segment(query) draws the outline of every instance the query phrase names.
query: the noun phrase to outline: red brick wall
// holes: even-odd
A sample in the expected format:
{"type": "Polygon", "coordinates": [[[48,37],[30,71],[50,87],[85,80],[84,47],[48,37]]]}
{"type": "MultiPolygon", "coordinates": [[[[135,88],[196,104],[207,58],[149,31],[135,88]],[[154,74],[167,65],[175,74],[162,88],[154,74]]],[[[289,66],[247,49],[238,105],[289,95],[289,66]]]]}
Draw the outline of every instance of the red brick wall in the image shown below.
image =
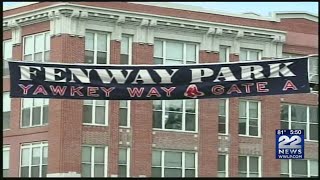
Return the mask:
{"type": "Polygon", "coordinates": [[[7,40],[12,38],[12,34],[11,30],[6,30],[8,31],[3,31],[3,40],[7,40]]]}
{"type": "MultiPolygon", "coordinates": [[[[140,175],[151,176],[152,148],[152,101],[131,101],[131,112],[132,114],[131,119],[132,131],[132,135],[133,143],[132,141],[131,160],[131,176],[136,177],[140,175]]],[[[133,64],[153,64],[153,46],[145,44],[141,45],[137,43],[133,43],[132,53],[133,55],[133,64]]]]}
{"type": "MultiPolygon", "coordinates": [[[[81,160],[82,124],[83,100],[69,100],[51,99],[49,106],[49,138],[48,173],[66,173],[70,171],[81,173],[81,160]]],[[[74,37],[64,34],[60,36],[55,36],[51,38],[51,60],[55,62],[72,63],[79,62],[84,62],[84,49],[85,43],[84,38],[74,37]]]]}

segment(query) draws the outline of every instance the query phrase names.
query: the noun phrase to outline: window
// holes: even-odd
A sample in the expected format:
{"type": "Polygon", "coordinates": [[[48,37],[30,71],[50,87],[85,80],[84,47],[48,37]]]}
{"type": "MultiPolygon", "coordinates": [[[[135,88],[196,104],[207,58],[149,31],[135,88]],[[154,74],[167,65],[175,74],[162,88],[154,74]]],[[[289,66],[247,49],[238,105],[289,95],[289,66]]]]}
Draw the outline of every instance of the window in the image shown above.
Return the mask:
{"type": "Polygon", "coordinates": [[[228,155],[226,154],[219,154],[218,157],[218,177],[228,177],[228,155]]]}
{"type": "MultiPolygon", "coordinates": [[[[198,100],[154,100],[153,103],[153,128],[168,130],[189,131],[197,131],[198,109],[198,100]]],[[[154,45],[154,64],[164,64],[168,65],[183,64],[194,64],[198,63],[199,55],[199,48],[198,44],[180,41],[164,40],[156,39],[154,45]]]]}
{"type": "Polygon", "coordinates": [[[193,152],[186,152],[168,151],[164,151],[154,150],[152,153],[152,177],[197,177],[197,154],[193,152]]]}
{"type": "Polygon", "coordinates": [[[239,156],[239,177],[261,177],[261,157],[247,156],[239,156]]]}
{"type": "Polygon", "coordinates": [[[167,101],[161,100],[154,100],[153,103],[153,128],[159,129],[170,130],[190,131],[194,132],[197,131],[197,119],[198,119],[196,115],[198,110],[197,104],[198,100],[165,100],[167,101]]]}
{"type": "Polygon", "coordinates": [[[309,57],[309,79],[310,83],[319,84],[319,80],[318,77],[319,79],[318,66],[318,56],[314,57],[309,57]]]}
{"type": "Polygon", "coordinates": [[[218,132],[222,134],[228,134],[228,117],[229,109],[228,104],[229,100],[227,99],[219,99],[219,121],[218,132]]]}
{"type": "Polygon", "coordinates": [[[252,101],[240,100],[239,115],[239,134],[242,135],[251,136],[255,136],[260,137],[260,123],[261,119],[260,106],[260,102],[254,101],[252,101]]]}
{"type": "Polygon", "coordinates": [[[107,163],[107,147],[103,146],[93,146],[85,145],[83,146],[82,147],[82,173],[81,171],[82,177],[107,177],[107,163]]]}
{"type": "Polygon", "coordinates": [[[308,140],[313,140],[318,141],[318,111],[316,106],[297,105],[289,104],[282,104],[281,107],[281,129],[303,129],[305,133],[305,139],[308,140]]]}
{"type": "Polygon", "coordinates": [[[220,46],[219,53],[219,62],[229,62],[229,47],[225,46],[220,46]]]}
{"type": "Polygon", "coordinates": [[[9,92],[3,92],[3,130],[7,130],[10,129],[10,120],[11,104],[11,99],[9,95],[9,92]]]}
{"type": "Polygon", "coordinates": [[[12,41],[10,40],[8,40],[3,42],[3,57],[4,61],[3,66],[3,76],[8,76],[9,74],[9,69],[8,62],[4,60],[8,60],[12,59],[12,41]]]}
{"type": "Polygon", "coordinates": [[[10,159],[10,147],[8,146],[3,146],[3,177],[8,177],[9,175],[10,159]]]}
{"type": "Polygon", "coordinates": [[[108,101],[104,100],[84,100],[83,117],[83,123],[87,125],[102,125],[107,126],[108,124],[107,118],[108,116],[108,101]]]}
{"type": "Polygon", "coordinates": [[[281,160],[281,172],[280,176],[283,177],[318,177],[318,160],[304,160],[306,159],[300,160],[291,159],[287,160],[281,160]]]}
{"type": "Polygon", "coordinates": [[[42,126],[48,124],[48,111],[49,99],[35,98],[24,98],[22,101],[22,127],[27,127],[42,126]]]}
{"type": "Polygon", "coordinates": [[[109,64],[110,60],[109,62],[110,50],[109,52],[110,47],[109,43],[110,39],[110,35],[106,33],[100,32],[86,32],[85,39],[85,63],[92,64],[109,64]]]}
{"type": "Polygon", "coordinates": [[[22,144],[21,149],[21,163],[20,176],[23,177],[46,177],[47,173],[48,159],[48,143],[46,142],[40,142],[36,143],[30,143],[22,144]]]}
{"type": "MultiPolygon", "coordinates": [[[[122,35],[121,46],[121,57],[120,64],[126,64],[131,65],[132,63],[132,36],[126,35],[122,35]]],[[[120,115],[119,126],[126,127],[130,127],[130,100],[120,100],[120,115]]]]}
{"type": "Polygon", "coordinates": [[[240,61],[250,61],[261,60],[261,52],[262,52],[261,50],[257,50],[251,49],[240,48],[240,61]]]}
{"type": "Polygon", "coordinates": [[[118,173],[118,177],[130,177],[130,148],[120,148],[119,155],[118,173]]]}
{"type": "Polygon", "coordinates": [[[48,62],[50,58],[50,36],[49,32],[44,32],[46,33],[41,33],[24,37],[24,61],[47,62],[48,62]]]}

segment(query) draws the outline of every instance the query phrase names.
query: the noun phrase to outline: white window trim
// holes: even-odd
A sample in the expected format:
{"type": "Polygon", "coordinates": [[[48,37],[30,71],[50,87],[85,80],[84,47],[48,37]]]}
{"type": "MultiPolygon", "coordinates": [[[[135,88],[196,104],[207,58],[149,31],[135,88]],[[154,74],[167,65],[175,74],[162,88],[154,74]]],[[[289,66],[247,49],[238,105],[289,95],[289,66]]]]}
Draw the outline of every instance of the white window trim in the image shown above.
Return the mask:
{"type": "MultiPolygon", "coordinates": [[[[30,122],[29,126],[23,126],[23,109],[24,111],[23,104],[24,98],[21,98],[21,102],[20,119],[20,128],[27,128],[38,127],[47,126],[49,123],[49,110],[48,113],[48,122],[44,124],[43,121],[43,113],[44,107],[45,105],[43,104],[39,107],[41,107],[40,116],[40,124],[38,125],[32,125],[32,122],[33,108],[36,106],[28,107],[30,110],[30,122]]],[[[49,101],[47,106],[48,106],[49,109],[50,100],[47,101],[49,101]]],[[[36,99],[34,98],[30,98],[34,101],[36,99]]],[[[41,98],[43,100],[48,98],[41,98]]]]}
{"type": "Polygon", "coordinates": [[[10,145],[3,145],[3,152],[6,151],[8,151],[9,153],[9,159],[8,157],[9,160],[8,165],[8,169],[1,168],[3,169],[1,170],[9,170],[10,171],[10,145]]]}
{"type": "MultiPolygon", "coordinates": [[[[48,143],[47,141],[44,141],[40,142],[24,143],[20,145],[20,154],[19,173],[19,177],[21,177],[22,161],[22,150],[25,149],[29,149],[29,162],[28,166],[29,168],[29,177],[31,177],[32,158],[32,152],[33,148],[40,147],[40,155],[39,172],[40,177],[42,177],[42,166],[45,165],[41,162],[43,162],[43,149],[44,147],[48,147],[48,143]],[[38,144],[39,143],[41,144],[38,144]]],[[[49,148],[48,150],[48,155],[49,153],[49,148]]],[[[48,162],[46,165],[48,166],[48,162]]],[[[25,167],[24,165],[23,167],[25,167]]]]}
{"type": "MultiPolygon", "coordinates": [[[[310,161],[319,161],[315,159],[314,160],[310,159],[300,159],[303,161],[307,161],[307,177],[311,177],[311,165],[310,161]]],[[[280,171],[280,175],[283,174],[289,175],[289,177],[292,177],[292,159],[288,159],[288,169],[289,167],[288,172],[288,174],[284,173],[281,173],[281,169],[280,171]]],[[[318,165],[319,167],[319,162],[318,165]]]]}
{"type": "Polygon", "coordinates": [[[259,170],[258,175],[259,173],[258,177],[261,177],[262,172],[260,171],[262,170],[261,163],[261,156],[245,156],[241,155],[239,156],[246,157],[246,166],[247,164],[246,171],[246,177],[250,177],[250,163],[249,165],[250,161],[250,157],[258,157],[258,172],[259,170]]]}
{"type": "Polygon", "coordinates": [[[225,121],[226,125],[226,132],[224,133],[219,133],[218,131],[218,135],[228,135],[229,133],[229,113],[230,115],[229,110],[229,98],[220,98],[225,100],[225,107],[226,117],[225,115],[226,119],[226,123],[225,121]]]}
{"type": "MultiPolygon", "coordinates": [[[[91,160],[90,164],[91,168],[91,177],[94,177],[94,155],[95,147],[104,147],[104,157],[105,155],[104,164],[104,177],[108,177],[108,146],[98,145],[83,145],[80,147],[87,147],[91,148],[91,160]]],[[[81,160],[81,167],[83,163],[82,160],[81,158],[81,160]]]]}
{"type": "MultiPolygon", "coordinates": [[[[3,47],[5,47],[5,43],[11,42],[11,45],[13,48],[12,43],[12,39],[7,39],[9,40],[4,40],[3,43],[3,47]]],[[[13,57],[13,50],[12,48],[11,57],[11,58],[6,59],[4,58],[3,57],[3,61],[8,60],[13,58],[12,55],[13,57]]],[[[7,75],[3,76],[3,78],[9,78],[10,77],[10,73],[7,75]]],[[[3,63],[5,63],[4,61],[3,63]]]]}
{"type": "MultiPolygon", "coordinates": [[[[24,55],[29,55],[31,54],[25,54],[25,39],[29,37],[32,37],[33,47],[34,48],[35,48],[35,36],[39,35],[43,35],[44,37],[44,44],[45,45],[46,39],[46,34],[49,34],[50,37],[50,31],[45,31],[47,32],[43,32],[29,35],[25,36],[23,36],[22,41],[23,41],[22,44],[23,45],[22,50],[22,61],[25,61],[24,57],[26,56],[24,55]]],[[[50,52],[51,50],[51,44],[50,45],[50,49],[48,50],[45,49],[45,46],[44,47],[44,50],[42,52],[42,61],[40,62],[45,62],[45,52],[48,51],[50,52]]],[[[32,55],[32,59],[31,62],[34,62],[34,57],[36,52],[33,52],[31,55],[32,55]]],[[[51,43],[51,39],[50,38],[50,43],[51,43]]],[[[34,51],[36,50],[32,50],[34,51]]]]}
{"type": "Polygon", "coordinates": [[[221,48],[225,48],[226,50],[226,61],[225,62],[221,62],[219,57],[219,62],[224,63],[230,62],[230,46],[220,45],[219,49],[220,47],[219,51],[221,48]]]}
{"type": "Polygon", "coordinates": [[[7,131],[10,130],[11,114],[11,101],[12,103],[10,96],[10,92],[8,91],[4,91],[3,94],[6,93],[8,93],[10,101],[10,112],[9,110],[10,114],[9,124],[9,128],[5,129],[3,129],[3,131],[7,131]]]}
{"type": "Polygon", "coordinates": [[[162,100],[162,111],[161,109],[162,115],[162,119],[161,124],[162,122],[162,128],[153,128],[153,130],[165,131],[178,132],[196,133],[198,133],[198,99],[195,99],[195,131],[189,131],[185,129],[185,125],[186,117],[187,112],[185,110],[186,104],[186,100],[181,100],[183,101],[182,114],[182,125],[181,123],[182,128],[181,130],[175,129],[165,129],[165,108],[166,100],[162,100]]]}
{"type": "Polygon", "coordinates": [[[241,47],[240,50],[241,52],[241,49],[246,51],[246,53],[247,59],[245,60],[241,60],[240,58],[240,61],[256,61],[254,60],[250,60],[247,58],[250,58],[250,52],[253,51],[257,51],[258,53],[258,60],[261,60],[262,58],[262,50],[258,49],[252,49],[244,47],[241,47]]]}
{"type": "MultiPolygon", "coordinates": [[[[92,100],[92,123],[88,123],[82,122],[83,125],[92,126],[108,126],[109,116],[109,100],[105,100],[105,113],[104,124],[97,124],[96,121],[96,117],[95,119],[96,113],[96,101],[98,100],[92,100]]],[[[84,101],[83,102],[83,106],[85,106],[84,101]]],[[[99,107],[103,107],[101,106],[99,105],[99,107]]],[[[84,117],[83,118],[84,120],[84,117]]]]}
{"type": "MultiPolygon", "coordinates": [[[[128,57],[128,65],[132,65],[132,46],[133,36],[128,34],[122,34],[122,36],[124,36],[128,38],[129,40],[129,44],[128,48],[129,52],[128,57]]],[[[124,128],[130,128],[131,126],[130,121],[131,123],[131,100],[127,100],[127,125],[125,126],[120,125],[119,127],[124,128]]]]}
{"type": "MultiPolygon", "coordinates": [[[[307,108],[307,121],[305,122],[301,122],[306,124],[305,140],[304,138],[304,140],[308,142],[318,142],[318,140],[310,140],[310,124],[317,124],[315,123],[310,123],[310,105],[294,104],[282,103],[282,105],[287,105],[288,107],[288,121],[284,121],[287,122],[288,122],[288,129],[291,129],[292,122],[291,117],[291,109],[292,105],[306,106],[307,108]]],[[[281,118],[280,121],[282,121],[281,118]]],[[[319,125],[319,122],[318,123],[319,125]]]]}
{"type": "MultiPolygon", "coordinates": [[[[182,177],[185,177],[185,153],[194,153],[195,157],[195,169],[194,167],[195,173],[195,177],[198,177],[198,152],[190,151],[191,152],[185,151],[169,150],[152,150],[155,151],[160,151],[161,153],[161,178],[165,177],[164,176],[164,171],[165,167],[164,165],[165,157],[164,159],[165,155],[164,157],[165,152],[178,152],[182,154],[182,164],[181,168],[182,172],[182,177]]],[[[159,167],[158,165],[157,167],[159,167]]]]}
{"type": "MultiPolygon", "coordinates": [[[[125,177],[130,177],[130,171],[131,157],[131,151],[130,147],[121,147],[118,149],[125,149],[126,151],[126,155],[127,159],[126,164],[126,174],[127,176],[125,177]]],[[[118,166],[120,165],[124,165],[123,164],[119,164],[118,162],[118,166]]]]}
{"type": "MultiPolygon", "coordinates": [[[[237,135],[244,137],[261,138],[261,101],[252,100],[242,99],[238,102],[243,101],[247,102],[246,103],[246,116],[247,114],[246,119],[246,135],[242,134],[237,133],[239,134],[237,135]],[[258,104],[258,136],[255,136],[249,135],[249,118],[250,120],[249,111],[249,102],[257,102],[258,104]]],[[[238,124],[239,122],[239,118],[241,117],[238,117],[238,124]]],[[[239,105],[239,111],[240,109],[240,103],[239,105]]]]}
{"type": "MultiPolygon", "coordinates": [[[[220,153],[217,155],[221,155],[225,156],[225,171],[224,174],[225,172],[225,177],[229,177],[229,155],[228,154],[224,154],[220,153]]],[[[218,173],[223,171],[217,171],[218,173]]]]}
{"type": "MultiPolygon", "coordinates": [[[[102,34],[107,35],[107,51],[106,49],[107,56],[106,54],[107,58],[106,63],[105,65],[109,65],[110,63],[110,40],[111,42],[110,36],[111,38],[110,32],[103,31],[99,31],[88,29],[86,29],[86,33],[93,33],[94,35],[94,45],[93,50],[90,50],[85,48],[85,51],[92,51],[94,52],[93,56],[94,62],[91,64],[100,65],[102,64],[97,64],[97,56],[98,48],[97,50],[98,43],[98,39],[97,34],[102,34]]],[[[106,52],[104,51],[98,51],[101,52],[106,52]]]]}

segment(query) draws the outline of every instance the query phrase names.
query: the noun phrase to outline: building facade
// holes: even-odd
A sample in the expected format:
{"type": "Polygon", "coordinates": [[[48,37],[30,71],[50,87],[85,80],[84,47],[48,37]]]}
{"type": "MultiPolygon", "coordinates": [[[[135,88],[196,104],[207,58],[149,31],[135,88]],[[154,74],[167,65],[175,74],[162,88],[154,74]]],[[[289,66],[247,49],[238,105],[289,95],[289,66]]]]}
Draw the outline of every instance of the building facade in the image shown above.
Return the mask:
{"type": "MultiPolygon", "coordinates": [[[[171,177],[305,177],[318,176],[318,92],[313,92],[304,94],[218,99],[146,101],[119,101],[40,99],[31,99],[9,98],[10,78],[7,64],[4,60],[3,73],[3,175],[13,177],[171,177]],[[275,129],[305,129],[305,160],[275,160],[275,129]]],[[[183,64],[228,62],[302,56],[318,53],[318,16],[300,12],[279,12],[270,17],[263,17],[252,14],[244,14],[240,15],[214,12],[165,3],[90,2],[41,2],[4,10],[3,33],[3,58],[23,61],[100,64],[183,64]]],[[[314,84],[318,83],[318,58],[309,58],[309,73],[314,84]]]]}

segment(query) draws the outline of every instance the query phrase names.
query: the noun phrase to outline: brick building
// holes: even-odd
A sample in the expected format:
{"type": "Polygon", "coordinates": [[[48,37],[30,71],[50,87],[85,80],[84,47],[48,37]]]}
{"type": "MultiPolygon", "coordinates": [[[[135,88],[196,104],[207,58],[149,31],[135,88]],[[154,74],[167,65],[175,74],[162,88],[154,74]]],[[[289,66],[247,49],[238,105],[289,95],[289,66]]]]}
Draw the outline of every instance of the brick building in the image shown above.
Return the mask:
{"type": "MultiPolygon", "coordinates": [[[[10,85],[7,64],[4,62],[3,77],[3,171],[5,176],[40,177],[74,176],[111,177],[154,177],[158,176],[207,177],[240,177],[318,176],[318,92],[304,94],[218,99],[155,101],[106,101],[9,98],[10,85]],[[305,129],[305,160],[275,160],[275,130],[280,128],[305,129]]],[[[40,2],[4,10],[3,33],[3,49],[4,59],[45,62],[111,64],[181,64],[227,62],[301,56],[318,53],[318,16],[302,12],[278,12],[269,17],[264,17],[254,14],[232,14],[212,12],[198,8],[167,3],[83,2],[40,2]]],[[[318,75],[318,58],[312,58],[309,64],[311,79],[317,84],[318,75]]]]}

